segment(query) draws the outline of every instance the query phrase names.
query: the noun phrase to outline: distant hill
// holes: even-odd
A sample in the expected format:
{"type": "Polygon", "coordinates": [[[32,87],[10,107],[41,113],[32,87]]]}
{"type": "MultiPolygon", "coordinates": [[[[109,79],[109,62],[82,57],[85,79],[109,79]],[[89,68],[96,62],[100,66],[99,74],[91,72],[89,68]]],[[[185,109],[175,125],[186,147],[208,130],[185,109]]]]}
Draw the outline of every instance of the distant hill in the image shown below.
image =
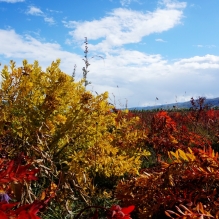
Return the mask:
{"type": "MultiPolygon", "coordinates": [[[[167,104],[153,106],[139,107],[133,107],[128,109],[131,110],[149,110],[162,109],[166,110],[175,108],[182,109],[188,109],[192,107],[191,102],[189,101],[185,102],[183,102],[167,104]]],[[[219,96],[218,98],[214,98],[212,99],[206,98],[204,102],[204,105],[207,105],[213,108],[215,107],[219,107],[219,96]]]]}

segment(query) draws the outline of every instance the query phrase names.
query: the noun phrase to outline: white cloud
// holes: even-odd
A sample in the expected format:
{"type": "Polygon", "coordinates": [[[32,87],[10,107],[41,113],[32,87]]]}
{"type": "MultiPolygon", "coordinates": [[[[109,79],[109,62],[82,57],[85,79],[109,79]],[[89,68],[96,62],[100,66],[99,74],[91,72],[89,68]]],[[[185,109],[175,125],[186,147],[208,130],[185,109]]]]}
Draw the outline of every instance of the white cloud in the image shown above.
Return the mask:
{"type": "Polygon", "coordinates": [[[44,14],[41,10],[40,8],[34,6],[30,6],[27,12],[27,14],[38,16],[43,16],[44,14]]]}
{"type": "MultiPolygon", "coordinates": [[[[218,86],[219,76],[218,72],[219,66],[219,56],[212,55],[196,56],[190,58],[178,60],[172,63],[167,60],[159,54],[152,55],[143,53],[138,51],[134,51],[122,49],[118,49],[111,53],[105,54],[104,60],[95,57],[89,60],[91,65],[89,67],[88,81],[93,82],[87,88],[101,93],[107,90],[110,94],[111,101],[113,104],[115,95],[115,101],[118,107],[124,107],[128,99],[128,107],[135,106],[154,105],[156,96],[159,98],[159,104],[170,103],[174,103],[177,95],[181,101],[187,98],[201,96],[214,97],[218,96],[218,86]],[[186,97],[183,96],[186,90],[186,97]]],[[[82,77],[82,68],[84,64],[82,60],[83,50],[81,56],[63,50],[59,44],[55,43],[44,43],[28,35],[23,36],[19,35],[13,30],[0,30],[0,54],[2,65],[7,64],[6,61],[12,59],[20,65],[22,59],[27,59],[31,64],[34,60],[38,60],[40,65],[45,69],[54,60],[61,57],[61,70],[71,75],[75,64],[77,65],[76,74],[76,78],[79,79],[82,77]]]]}
{"type": "MultiPolygon", "coordinates": [[[[4,30],[0,29],[0,55],[7,59],[12,59],[15,61],[17,60],[20,64],[23,59],[27,59],[29,62],[33,62],[34,60],[38,60],[41,66],[46,67],[53,61],[59,58],[62,60],[62,70],[67,73],[71,73],[75,64],[77,63],[81,70],[83,63],[81,57],[77,55],[63,50],[59,44],[55,43],[43,43],[35,38],[34,38],[29,35],[22,36],[17,34],[14,30],[4,30]]],[[[7,64],[2,62],[1,62],[3,64],[7,64]]]]}
{"type": "Polygon", "coordinates": [[[186,3],[178,3],[176,2],[171,4],[166,2],[166,8],[158,8],[152,12],[142,12],[121,8],[114,9],[111,13],[104,17],[99,20],[87,21],[68,21],[70,22],[63,21],[64,25],[69,28],[74,29],[68,33],[74,38],[72,39],[80,41],[82,36],[86,36],[90,40],[99,40],[100,42],[95,45],[91,45],[90,49],[101,51],[108,51],[112,48],[119,47],[125,44],[135,43],[139,43],[142,39],[144,37],[154,33],[159,33],[168,30],[181,23],[181,19],[183,18],[183,13],[182,9],[186,7],[186,3]]]}
{"type": "Polygon", "coordinates": [[[51,25],[55,24],[54,18],[52,17],[50,17],[46,16],[44,12],[39,8],[34,6],[29,6],[29,8],[27,12],[25,13],[35,16],[40,16],[44,17],[44,20],[45,22],[50,24],[51,25]]]}
{"type": "Polygon", "coordinates": [[[66,45],[71,45],[72,43],[73,42],[69,39],[66,39],[65,42],[66,45]]]}
{"type": "Polygon", "coordinates": [[[195,56],[191,58],[187,59],[181,59],[181,60],[174,63],[174,65],[178,67],[178,68],[182,68],[187,69],[187,68],[192,69],[219,69],[219,57],[217,56],[206,54],[208,55],[202,56],[195,56]]]}
{"type": "Polygon", "coordinates": [[[163,39],[157,38],[159,39],[155,39],[155,41],[160,42],[168,42],[163,40],[163,39]]]}
{"type": "Polygon", "coordinates": [[[131,0],[120,0],[121,5],[124,6],[129,5],[131,2],[131,0]]]}
{"type": "Polygon", "coordinates": [[[175,96],[182,96],[186,90],[187,92],[187,101],[192,97],[203,96],[214,96],[214,97],[218,96],[217,86],[217,82],[219,79],[218,71],[219,67],[219,57],[217,56],[211,55],[192,57],[188,59],[183,59],[171,64],[159,55],[154,56],[134,51],[124,51],[116,56],[107,56],[105,60],[105,65],[100,61],[92,62],[90,69],[91,69],[89,77],[93,77],[90,81],[100,81],[101,86],[100,90],[102,91],[104,86],[107,86],[108,91],[113,94],[119,99],[123,99],[123,104],[125,104],[125,98],[129,100],[129,106],[153,105],[155,97],[159,97],[160,104],[169,103],[175,103],[175,96]],[[117,93],[115,88],[118,84],[121,89],[117,93]],[[101,76],[101,80],[97,78],[101,76]]]}
{"type": "Polygon", "coordinates": [[[23,2],[26,0],[0,0],[0,2],[12,3],[23,2]]]}
{"type": "Polygon", "coordinates": [[[127,6],[131,4],[131,2],[137,2],[137,0],[120,0],[120,4],[123,6],[127,6]]]}
{"type": "Polygon", "coordinates": [[[45,9],[48,11],[52,13],[63,13],[63,11],[53,10],[49,9],[45,9]]]}
{"type": "Polygon", "coordinates": [[[44,21],[52,25],[56,23],[55,22],[53,18],[51,17],[46,17],[45,16],[44,21]]]}
{"type": "Polygon", "coordinates": [[[199,44],[195,46],[199,47],[197,48],[200,48],[205,47],[203,45],[199,44]]]}
{"type": "Polygon", "coordinates": [[[159,5],[163,6],[164,8],[171,9],[184,9],[186,6],[187,5],[186,2],[180,2],[176,0],[160,0],[159,3],[159,5]]]}
{"type": "Polygon", "coordinates": [[[215,48],[217,46],[215,45],[206,45],[207,48],[215,48]]]}
{"type": "Polygon", "coordinates": [[[217,46],[215,45],[205,45],[200,44],[196,45],[192,45],[195,47],[202,48],[210,48],[208,49],[214,48],[217,46]]]}

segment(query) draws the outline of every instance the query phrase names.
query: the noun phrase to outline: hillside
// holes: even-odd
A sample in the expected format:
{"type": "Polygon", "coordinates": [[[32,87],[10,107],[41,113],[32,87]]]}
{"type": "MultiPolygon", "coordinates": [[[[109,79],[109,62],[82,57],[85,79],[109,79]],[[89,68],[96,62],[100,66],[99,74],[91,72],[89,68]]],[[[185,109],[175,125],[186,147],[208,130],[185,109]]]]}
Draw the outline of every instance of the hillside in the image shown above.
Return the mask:
{"type": "MultiPolygon", "coordinates": [[[[146,110],[163,109],[171,109],[175,108],[182,109],[188,109],[192,107],[191,102],[189,101],[185,102],[183,102],[167,104],[151,106],[141,107],[133,107],[128,109],[133,110],[146,110]]],[[[219,106],[219,97],[215,98],[211,98],[213,99],[207,98],[206,97],[204,104],[209,106],[213,108],[219,106]]]]}

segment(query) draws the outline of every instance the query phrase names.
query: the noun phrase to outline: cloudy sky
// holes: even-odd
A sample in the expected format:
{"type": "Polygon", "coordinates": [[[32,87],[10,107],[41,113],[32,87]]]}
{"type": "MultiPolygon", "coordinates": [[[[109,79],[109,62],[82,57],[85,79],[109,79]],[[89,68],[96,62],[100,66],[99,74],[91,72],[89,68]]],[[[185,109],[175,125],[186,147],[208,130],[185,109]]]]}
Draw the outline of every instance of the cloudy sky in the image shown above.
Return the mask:
{"type": "Polygon", "coordinates": [[[76,80],[82,79],[82,73],[84,49],[84,37],[88,38],[88,55],[90,64],[89,68],[88,79],[91,83],[88,87],[90,91],[101,93],[108,90],[110,97],[110,101],[118,107],[124,107],[127,103],[129,107],[154,105],[186,101],[193,97],[204,96],[208,98],[219,97],[219,4],[219,0],[192,0],[186,1],[178,0],[73,0],[53,1],[49,0],[0,0],[0,65],[8,65],[10,60],[16,61],[17,66],[21,66],[22,60],[26,58],[30,64],[36,59],[44,69],[54,60],[61,58],[61,70],[71,75],[76,64],[76,80]]]}

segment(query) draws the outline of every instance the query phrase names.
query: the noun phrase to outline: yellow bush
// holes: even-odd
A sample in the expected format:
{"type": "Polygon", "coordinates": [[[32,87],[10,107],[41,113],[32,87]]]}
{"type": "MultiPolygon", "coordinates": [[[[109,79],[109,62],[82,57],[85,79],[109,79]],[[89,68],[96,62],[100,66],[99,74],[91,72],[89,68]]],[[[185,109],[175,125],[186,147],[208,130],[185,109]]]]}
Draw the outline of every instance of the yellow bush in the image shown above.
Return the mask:
{"type": "Polygon", "coordinates": [[[84,81],[75,82],[73,78],[62,72],[59,68],[60,60],[53,62],[44,72],[36,61],[30,65],[25,59],[22,67],[16,67],[12,60],[9,67],[5,65],[1,73],[2,79],[0,94],[0,129],[1,135],[9,135],[20,143],[14,146],[16,149],[35,156],[40,156],[35,150],[47,151],[51,156],[56,164],[61,164],[65,163],[69,168],[73,172],[77,175],[79,181],[83,181],[84,173],[88,179],[88,171],[100,172],[107,177],[112,175],[121,176],[125,173],[137,174],[141,163],[140,158],[142,154],[149,155],[149,153],[145,151],[130,149],[124,150],[124,147],[119,147],[118,142],[122,138],[124,146],[136,143],[141,136],[136,132],[132,133],[130,128],[139,119],[135,116],[130,120],[116,120],[117,116],[112,107],[108,102],[108,92],[94,96],[91,92],[86,90],[83,84],[84,81]],[[110,127],[114,127],[113,131],[110,131],[110,127]]]}

